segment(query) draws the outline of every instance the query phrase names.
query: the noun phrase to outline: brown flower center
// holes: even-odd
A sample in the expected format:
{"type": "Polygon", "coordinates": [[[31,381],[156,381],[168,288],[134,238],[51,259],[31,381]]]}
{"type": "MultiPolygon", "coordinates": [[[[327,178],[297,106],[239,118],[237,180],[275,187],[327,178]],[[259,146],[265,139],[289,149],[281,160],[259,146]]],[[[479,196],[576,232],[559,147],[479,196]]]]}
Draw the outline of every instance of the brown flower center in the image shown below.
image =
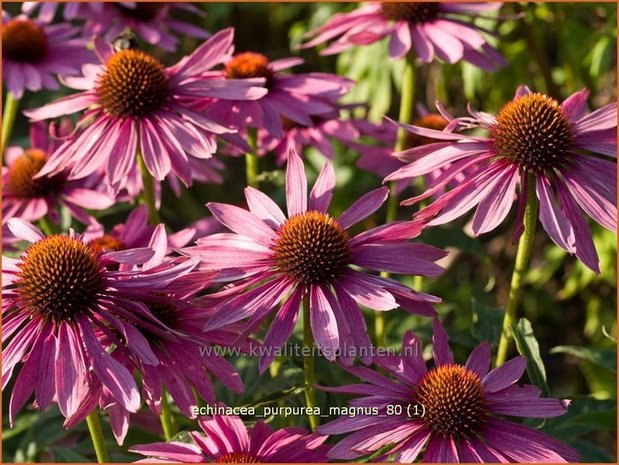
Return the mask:
{"type": "Polygon", "coordinates": [[[440,7],[439,2],[382,2],[382,13],[385,18],[395,21],[407,21],[412,24],[417,24],[429,21],[437,17],[440,7]]]}
{"type": "Polygon", "coordinates": [[[165,296],[161,296],[161,300],[152,300],[145,303],[156,318],[170,328],[175,328],[178,322],[178,307],[172,303],[170,298],[165,296]]]}
{"type": "Polygon", "coordinates": [[[422,404],[425,408],[425,415],[422,419],[432,431],[443,436],[456,437],[467,436],[476,432],[485,421],[488,410],[483,387],[479,378],[475,373],[462,366],[453,364],[440,366],[429,371],[418,385],[414,395],[417,403],[422,404]]]}
{"type": "Polygon", "coordinates": [[[218,457],[215,461],[215,463],[260,463],[260,460],[254,454],[247,452],[233,452],[231,453],[225,454],[218,457]]]}
{"type": "Polygon", "coordinates": [[[30,311],[55,320],[69,320],[77,314],[86,312],[96,306],[99,293],[103,290],[104,281],[97,258],[90,247],[78,240],[62,235],[52,235],[29,246],[22,256],[22,262],[18,265],[20,270],[16,284],[21,304],[30,311]]]}
{"type": "Polygon", "coordinates": [[[7,22],[2,28],[2,52],[3,56],[12,61],[28,63],[37,63],[43,60],[47,56],[48,48],[48,43],[47,38],[42,28],[32,21],[25,19],[14,19],[7,22]]]}
{"type": "Polygon", "coordinates": [[[342,273],[348,264],[350,252],[348,235],[339,223],[328,215],[317,211],[310,211],[292,217],[279,229],[277,241],[274,247],[275,259],[279,269],[291,277],[305,284],[318,283],[330,283],[342,273]]]}
{"type": "Polygon", "coordinates": [[[245,52],[235,55],[226,65],[225,70],[227,78],[232,79],[265,78],[267,88],[273,79],[274,73],[270,66],[267,57],[259,53],[249,52],[245,52]]]}
{"type": "MultiPolygon", "coordinates": [[[[412,125],[434,130],[441,131],[448,125],[448,121],[444,117],[439,114],[428,114],[412,122],[412,125]]],[[[439,140],[428,137],[410,133],[407,133],[407,137],[406,144],[407,148],[412,148],[437,142],[439,140]]]]}
{"type": "Polygon", "coordinates": [[[109,234],[105,234],[98,238],[91,240],[88,244],[91,249],[97,254],[114,251],[121,251],[126,249],[126,245],[119,239],[109,234]]]}
{"type": "Polygon", "coordinates": [[[156,59],[148,54],[136,49],[128,49],[117,52],[106,62],[106,70],[98,83],[97,89],[103,108],[112,115],[120,118],[131,117],[138,118],[146,116],[160,109],[168,100],[170,95],[167,76],[163,65],[156,59]]]}
{"type": "Polygon", "coordinates": [[[503,106],[496,117],[496,124],[492,130],[494,148],[497,154],[520,166],[523,170],[533,173],[540,173],[560,166],[568,160],[568,153],[573,145],[574,137],[569,119],[558,102],[552,98],[538,93],[533,93],[516,99],[503,106]]]}
{"type": "Polygon", "coordinates": [[[117,3],[114,4],[124,16],[137,20],[145,22],[151,21],[157,17],[165,4],[161,2],[135,2],[135,8],[130,8],[117,3]]]}
{"type": "Polygon", "coordinates": [[[18,197],[26,199],[44,197],[56,194],[60,192],[66,180],[65,175],[61,173],[56,175],[46,176],[38,178],[34,178],[45,164],[47,160],[46,154],[42,151],[37,149],[31,149],[26,151],[12,163],[8,170],[8,175],[5,188],[7,192],[18,197]]]}

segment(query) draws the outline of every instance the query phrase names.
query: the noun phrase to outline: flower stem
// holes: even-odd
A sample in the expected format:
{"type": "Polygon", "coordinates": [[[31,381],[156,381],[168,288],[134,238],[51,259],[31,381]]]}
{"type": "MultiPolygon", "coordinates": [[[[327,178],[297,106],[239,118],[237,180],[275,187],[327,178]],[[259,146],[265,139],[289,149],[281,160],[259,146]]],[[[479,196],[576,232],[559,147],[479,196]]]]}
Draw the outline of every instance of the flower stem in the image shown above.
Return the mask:
{"type": "MultiPolygon", "coordinates": [[[[414,59],[411,54],[406,60],[404,75],[400,92],[400,104],[398,120],[403,123],[408,123],[411,121],[414,102],[415,90],[415,70],[414,59]]],[[[390,182],[390,193],[387,206],[386,223],[394,221],[397,217],[397,212],[399,203],[396,191],[396,182],[390,182]]],[[[376,312],[374,324],[376,345],[380,347],[385,345],[385,312],[376,312]]],[[[396,141],[394,151],[399,152],[405,148],[406,144],[407,131],[403,128],[399,127],[397,133],[396,141]]],[[[391,276],[386,272],[382,272],[380,276],[385,277],[391,276]]]]}
{"type": "Polygon", "coordinates": [[[535,189],[535,179],[532,175],[527,180],[527,196],[523,220],[523,224],[524,230],[519,240],[514,269],[512,276],[509,294],[504,317],[502,331],[497,352],[496,367],[500,366],[505,362],[510,340],[512,336],[512,325],[516,318],[516,312],[526,273],[532,249],[538,212],[538,202],[535,189]]]}
{"type": "Polygon", "coordinates": [[[251,152],[245,154],[246,170],[246,178],[248,186],[256,188],[258,187],[258,182],[259,162],[257,154],[257,129],[249,127],[248,130],[248,143],[251,148],[251,152]]]}
{"type": "Polygon", "coordinates": [[[138,150],[137,157],[138,164],[141,175],[143,187],[142,188],[142,198],[147,207],[149,222],[152,225],[158,225],[160,221],[159,213],[157,209],[154,188],[153,180],[145,164],[141,151],[138,150]]]}
{"type": "Polygon", "coordinates": [[[95,451],[98,463],[110,463],[107,447],[104,438],[102,429],[98,410],[94,409],[86,418],[88,427],[95,451]]]}
{"type": "Polygon", "coordinates": [[[4,108],[2,120],[2,154],[4,154],[7,145],[10,140],[19,105],[19,99],[16,99],[11,92],[7,92],[4,104],[4,108]]]}
{"type": "MultiPolygon", "coordinates": [[[[316,401],[314,383],[314,369],[313,346],[314,342],[311,330],[310,317],[309,292],[303,297],[303,344],[305,349],[303,358],[304,366],[305,392],[306,406],[310,408],[316,407],[316,401]]],[[[308,414],[311,430],[313,431],[319,426],[319,416],[312,414],[308,414]]]]}
{"type": "Polygon", "coordinates": [[[40,230],[48,236],[55,234],[57,232],[57,228],[55,226],[47,216],[44,216],[39,219],[39,226],[40,230]]]}
{"type": "Polygon", "coordinates": [[[168,441],[178,433],[177,429],[168,401],[167,396],[164,390],[162,394],[161,407],[161,412],[160,419],[166,441],[168,441]]]}

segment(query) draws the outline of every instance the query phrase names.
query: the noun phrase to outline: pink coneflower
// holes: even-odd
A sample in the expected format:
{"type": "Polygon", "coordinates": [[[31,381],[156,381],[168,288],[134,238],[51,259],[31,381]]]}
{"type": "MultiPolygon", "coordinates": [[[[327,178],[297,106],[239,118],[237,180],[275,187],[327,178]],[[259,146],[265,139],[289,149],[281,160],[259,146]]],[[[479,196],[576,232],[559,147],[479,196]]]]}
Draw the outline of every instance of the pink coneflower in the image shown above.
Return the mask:
{"type": "MultiPolygon", "coordinates": [[[[74,218],[85,224],[91,224],[94,220],[85,209],[101,210],[110,207],[115,201],[101,190],[102,175],[96,173],[80,180],[67,180],[68,173],[62,172],[52,175],[36,176],[47,161],[48,156],[62,143],[49,135],[46,124],[36,123],[30,127],[30,146],[27,150],[16,146],[8,146],[5,156],[7,165],[2,167],[2,183],[3,187],[2,204],[2,223],[6,223],[10,218],[17,217],[30,222],[36,221],[47,215],[55,222],[59,221],[58,206],[65,206],[74,218]]],[[[70,131],[70,122],[62,121],[60,133],[70,131]]]]}
{"type": "Polygon", "coordinates": [[[159,462],[224,463],[323,463],[328,461],[327,452],[331,446],[323,445],[328,436],[309,434],[303,428],[284,428],[276,431],[262,420],[257,421],[254,426],[248,429],[240,418],[232,416],[201,417],[198,421],[206,436],[198,432],[188,432],[195,444],[175,442],[131,446],[129,450],[152,458],[139,461],[147,463],[159,462]]]}
{"type": "MultiPolygon", "coordinates": [[[[178,10],[187,11],[196,15],[201,18],[205,15],[203,11],[190,3],[178,2],[171,3],[161,2],[68,2],[64,3],[63,15],[66,20],[85,19],[84,29],[87,35],[103,36],[107,40],[113,40],[127,29],[134,31],[148,43],[156,46],[168,52],[175,52],[178,45],[178,40],[170,31],[199,39],[206,39],[211,35],[199,27],[174,19],[171,15],[172,10],[178,10]]],[[[22,12],[29,14],[39,8],[39,18],[52,20],[60,3],[54,2],[24,2],[22,6],[22,12]]]]}
{"type": "Polygon", "coordinates": [[[335,101],[352,87],[353,81],[332,74],[316,73],[286,74],[281,72],[303,63],[302,59],[293,57],[270,61],[262,54],[251,52],[244,52],[227,59],[223,75],[229,81],[251,78],[264,78],[266,94],[260,99],[249,102],[245,101],[233,102],[216,101],[209,109],[209,114],[217,115],[234,127],[249,126],[266,130],[274,137],[280,139],[283,135],[283,117],[295,124],[308,127],[313,126],[312,117],[330,114],[334,111],[335,101]]]}
{"type": "Polygon", "coordinates": [[[233,38],[233,29],[226,29],[215,35],[173,67],[166,68],[154,57],[140,50],[128,49],[115,52],[111,45],[95,40],[95,46],[102,65],[85,67],[83,78],[66,78],[66,84],[83,92],[63,98],[37,109],[24,112],[33,120],[41,120],[86,110],[80,125],[91,122],[75,136],[60,147],[49,159],[43,174],[49,174],[67,167],[71,167],[70,178],[81,178],[105,166],[109,185],[116,191],[124,187],[129,173],[135,169],[137,148],[140,148],[147,169],[156,180],[161,181],[171,172],[189,186],[192,180],[191,166],[187,157],[208,158],[216,151],[215,135],[236,132],[217,123],[192,109],[197,102],[207,97],[230,99],[253,99],[264,95],[265,89],[253,86],[262,84],[262,80],[242,80],[232,81],[214,78],[196,80],[197,76],[219,63],[229,55],[233,38]]]}
{"type": "MultiPolygon", "coordinates": [[[[119,251],[129,249],[149,246],[153,239],[153,235],[158,228],[149,224],[147,209],[143,204],[135,208],[129,213],[125,222],[116,225],[106,233],[104,226],[98,223],[90,225],[83,234],[84,240],[93,248],[99,252],[119,251]]],[[[195,236],[195,228],[187,228],[170,235],[166,234],[165,253],[170,253],[174,247],[182,247],[189,243],[195,236]]]]}
{"type": "Polygon", "coordinates": [[[380,3],[368,3],[349,13],[341,13],[334,16],[326,24],[307,34],[310,39],[303,47],[308,48],[333,39],[337,39],[320,53],[324,55],[335,54],[356,45],[368,45],[389,36],[389,55],[395,59],[403,58],[412,48],[416,57],[427,64],[436,57],[448,63],[454,63],[463,60],[488,70],[493,70],[506,64],[505,60],[496,49],[489,45],[486,40],[480,33],[483,29],[474,25],[470,20],[478,17],[479,13],[497,11],[503,4],[498,2],[481,3],[411,2],[384,2],[380,3]]]}
{"type": "MultiPolygon", "coordinates": [[[[437,276],[443,269],[433,262],[445,255],[443,251],[430,246],[405,242],[420,233],[422,226],[414,222],[398,222],[374,228],[352,237],[347,230],[379,209],[387,198],[388,188],[380,188],[370,192],[358,200],[337,219],[327,213],[335,183],[335,175],[331,163],[325,164],[310,194],[308,204],[306,179],[303,163],[296,153],[291,152],[288,157],[286,188],[288,219],[273,201],[259,191],[250,187],[245,190],[249,211],[230,205],[209,202],[208,207],[216,218],[234,233],[217,234],[198,239],[197,246],[184,249],[187,254],[200,256],[203,261],[202,267],[221,271],[220,280],[237,280],[232,291],[246,290],[225,303],[209,322],[206,328],[212,328],[249,318],[245,334],[255,329],[283,302],[266,335],[265,346],[275,349],[280,348],[292,334],[302,298],[309,299],[312,333],[318,346],[329,360],[334,360],[339,351],[343,362],[350,363],[352,359],[346,348],[355,348],[365,362],[370,360],[370,342],[359,304],[378,311],[385,311],[400,307],[410,312],[433,316],[435,312],[430,303],[441,300],[430,295],[418,293],[394,280],[380,277],[350,266],[393,273],[437,276]]],[[[273,349],[260,360],[260,368],[263,372],[276,355],[273,349]]],[[[203,299],[207,302],[229,295],[230,290],[226,289],[203,299]]]]}
{"type": "MultiPolygon", "coordinates": [[[[342,119],[339,113],[344,107],[337,106],[328,114],[312,117],[312,126],[306,126],[300,125],[282,116],[283,133],[281,138],[274,137],[265,129],[259,128],[257,132],[257,155],[262,157],[270,153],[275,155],[278,166],[282,165],[286,162],[288,153],[292,150],[300,155],[304,153],[305,148],[312,147],[316,149],[328,159],[333,159],[335,155],[334,141],[355,149],[362,156],[368,152],[373,152],[373,147],[358,142],[360,138],[366,137],[373,138],[377,132],[382,133],[381,129],[365,120],[359,119],[342,119]]],[[[227,152],[233,155],[243,154],[238,147],[228,147],[227,152]]],[[[384,173],[383,177],[398,167],[384,173]]]]}
{"type": "Polygon", "coordinates": [[[14,18],[7,12],[2,10],[2,70],[3,80],[8,90],[15,98],[20,99],[25,89],[35,92],[44,89],[58,90],[59,86],[56,78],[58,74],[75,76],[80,74],[81,66],[86,63],[92,63],[96,61],[95,55],[86,48],[87,40],[83,38],[76,38],[81,33],[80,29],[67,23],[51,24],[52,17],[44,21],[41,17],[37,19],[32,19],[25,15],[20,15],[14,18]]]}
{"type": "Polygon", "coordinates": [[[550,97],[532,92],[526,87],[520,87],[512,101],[503,106],[497,115],[471,111],[472,118],[458,118],[461,128],[481,127],[490,133],[486,136],[475,136],[430,130],[415,126],[404,125],[412,133],[445,141],[444,146],[428,152],[432,145],[420,149],[421,158],[390,175],[385,180],[397,180],[418,176],[449,165],[425,193],[406,202],[411,203],[432,195],[466,169],[468,174],[458,185],[419,213],[419,217],[434,225],[446,223],[462,215],[477,205],[472,227],[474,234],[480,234],[493,230],[505,219],[516,196],[519,205],[516,223],[516,236],[522,233],[522,220],[529,182],[536,182],[534,188],[540,203],[539,217],[544,228],[554,242],[568,252],[575,255],[592,270],[599,272],[598,258],[588,226],[582,216],[580,208],[608,230],[616,231],[617,218],[616,197],[616,163],[617,135],[616,102],[586,115],[586,101],[590,91],[584,89],[573,94],[561,104],[550,97]]]}
{"type": "MultiPolygon", "coordinates": [[[[136,384],[128,370],[107,352],[108,345],[99,340],[104,337],[120,351],[142,355],[147,343],[135,328],[158,328],[162,324],[149,312],[136,305],[135,301],[151,295],[154,289],[160,289],[189,273],[197,263],[190,260],[176,266],[165,264],[146,271],[125,272],[112,270],[120,264],[136,265],[147,262],[159,251],[148,248],[131,249],[118,252],[98,253],[75,234],[45,236],[30,224],[18,219],[13,219],[7,224],[15,236],[33,243],[16,260],[3,256],[2,277],[2,335],[6,345],[3,351],[2,375],[4,388],[16,367],[20,365],[10,400],[9,417],[11,421],[33,392],[37,407],[43,410],[55,399],[67,420],[74,422],[85,418],[95,406],[90,401],[95,386],[104,386],[115,401],[133,413],[139,408],[139,396],[136,384]]],[[[156,359],[145,363],[157,364],[156,359]]]]}
{"type": "Polygon", "coordinates": [[[549,462],[577,462],[579,457],[574,449],[532,428],[506,420],[501,417],[550,418],[566,413],[570,401],[548,398],[539,398],[540,390],[532,385],[516,386],[526,367],[526,358],[518,357],[489,372],[490,358],[490,345],[485,341],[471,353],[465,365],[455,363],[449,348],[447,334],[435,317],[433,342],[434,368],[427,369],[421,351],[419,341],[412,332],[408,331],[403,339],[401,356],[375,357],[374,361],[378,367],[390,374],[390,378],[364,367],[345,368],[366,383],[322,389],[329,391],[363,396],[350,401],[350,406],[378,408],[379,415],[359,415],[355,417],[343,417],[320,427],[318,431],[325,434],[338,434],[351,433],[330,451],[329,458],[350,460],[364,455],[371,454],[388,445],[394,446],[375,460],[382,461],[392,458],[394,462],[410,463],[415,461],[425,446],[422,463],[549,462]]]}
{"type": "Polygon", "coordinates": [[[101,35],[107,40],[113,40],[126,29],[130,29],[150,44],[169,52],[175,52],[178,47],[178,39],[171,33],[174,32],[198,39],[207,39],[211,34],[198,27],[173,18],[174,9],[194,14],[200,18],[204,17],[205,13],[194,4],[183,2],[137,2],[102,2],[101,12],[97,15],[90,12],[81,16],[86,19],[84,29],[95,35],[101,35]]]}
{"type": "MultiPolygon", "coordinates": [[[[211,271],[194,271],[175,280],[167,286],[157,288],[151,292],[135,298],[135,304],[141,306],[153,315],[162,325],[153,329],[142,327],[138,329],[147,343],[140,354],[121,354],[116,358],[132,372],[136,369],[140,374],[143,396],[151,411],[157,416],[161,415],[162,390],[168,392],[181,412],[188,417],[195,418],[192,409],[198,405],[196,395],[211,404],[215,404],[215,393],[209,374],[213,375],[229,389],[239,394],[243,392],[243,383],[235,369],[222,355],[221,347],[230,346],[242,329],[240,323],[206,332],[202,329],[214,312],[214,308],[204,308],[191,303],[192,298],[210,285],[215,273],[211,271]],[[152,359],[158,363],[153,366],[152,359]]],[[[103,390],[100,402],[109,412],[113,432],[118,442],[122,443],[128,430],[130,412],[103,390]]],[[[141,269],[160,266],[165,260],[165,251],[171,241],[160,226],[155,230],[148,244],[155,250],[160,250],[141,269]]],[[[90,247],[103,247],[103,240],[90,242],[90,247]]],[[[247,351],[246,341],[236,346],[247,351]]],[[[127,220],[126,229],[131,229],[131,223],[127,220]]]]}

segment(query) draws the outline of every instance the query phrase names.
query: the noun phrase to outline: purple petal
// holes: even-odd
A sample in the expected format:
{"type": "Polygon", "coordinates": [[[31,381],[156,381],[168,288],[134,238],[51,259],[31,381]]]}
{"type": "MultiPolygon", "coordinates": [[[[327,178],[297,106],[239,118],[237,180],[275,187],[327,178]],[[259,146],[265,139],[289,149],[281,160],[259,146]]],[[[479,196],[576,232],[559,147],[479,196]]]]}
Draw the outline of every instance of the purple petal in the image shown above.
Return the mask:
{"type": "Polygon", "coordinates": [[[27,222],[18,218],[10,218],[7,223],[9,229],[13,235],[20,239],[26,240],[32,243],[34,243],[45,238],[45,236],[39,229],[27,222]]]}
{"type": "Polygon", "coordinates": [[[472,351],[468,358],[465,367],[475,373],[482,380],[488,372],[490,365],[490,342],[484,341],[472,351]]]}
{"type": "Polygon", "coordinates": [[[517,382],[522,376],[526,367],[527,362],[525,357],[519,356],[508,361],[499,367],[491,371],[482,379],[482,383],[488,392],[492,393],[507,388],[517,382]]]}
{"type": "Polygon", "coordinates": [[[277,229],[285,223],[286,219],[283,213],[277,204],[269,197],[258,190],[251,187],[245,187],[245,196],[250,210],[253,214],[273,228],[277,229]]]}
{"type": "Polygon", "coordinates": [[[274,231],[266,224],[251,213],[241,208],[235,206],[212,202],[208,202],[207,206],[212,213],[217,219],[221,223],[231,230],[243,236],[251,237],[259,243],[263,245],[270,246],[276,237],[274,231]]]}
{"type": "Polygon", "coordinates": [[[356,201],[340,216],[339,221],[340,225],[345,229],[350,227],[366,218],[378,210],[383,205],[389,194],[389,189],[386,187],[381,187],[366,194],[356,201]]]}
{"type": "Polygon", "coordinates": [[[291,150],[288,155],[288,164],[286,174],[286,196],[288,212],[288,217],[291,218],[292,216],[306,212],[307,208],[307,181],[302,160],[294,150],[291,150]]]}
{"type": "Polygon", "coordinates": [[[322,349],[327,360],[332,361],[336,359],[336,350],[339,346],[338,325],[332,308],[325,294],[330,291],[325,290],[319,285],[313,285],[310,289],[310,317],[312,332],[316,341],[317,346],[322,349]]]}
{"type": "Polygon", "coordinates": [[[335,173],[332,164],[327,161],[323,167],[310,194],[309,205],[309,210],[313,210],[321,212],[326,212],[331,201],[335,184],[335,173]]]}
{"type": "Polygon", "coordinates": [[[448,336],[438,317],[435,317],[433,321],[433,356],[436,366],[446,365],[454,363],[453,355],[449,349],[448,340],[448,336]]]}

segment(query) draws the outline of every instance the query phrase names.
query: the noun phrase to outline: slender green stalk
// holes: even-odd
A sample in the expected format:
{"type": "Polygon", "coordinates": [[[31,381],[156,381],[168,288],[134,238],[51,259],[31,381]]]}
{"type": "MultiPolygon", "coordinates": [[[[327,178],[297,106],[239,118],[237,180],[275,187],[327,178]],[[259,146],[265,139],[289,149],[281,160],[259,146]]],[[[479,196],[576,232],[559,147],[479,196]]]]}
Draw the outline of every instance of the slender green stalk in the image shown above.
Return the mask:
{"type": "Polygon", "coordinates": [[[98,410],[94,409],[86,418],[86,419],[95,451],[98,463],[110,463],[109,455],[103,434],[98,410]]]}
{"type": "Polygon", "coordinates": [[[257,154],[257,129],[249,127],[248,130],[248,143],[251,148],[251,152],[245,154],[246,170],[246,175],[247,185],[255,188],[259,187],[258,186],[259,160],[257,154]]]}
{"type": "Polygon", "coordinates": [[[168,441],[178,433],[174,418],[171,412],[166,393],[163,391],[162,395],[161,408],[161,412],[160,419],[166,441],[168,441]]]}
{"type": "MultiPolygon", "coordinates": [[[[400,93],[401,96],[398,120],[403,123],[408,123],[411,121],[413,109],[415,92],[415,69],[413,56],[410,56],[406,61],[405,70],[400,93]]],[[[386,223],[394,221],[397,217],[397,212],[399,203],[396,191],[396,182],[390,183],[390,194],[387,206],[386,223]]],[[[385,345],[385,312],[375,312],[374,328],[376,345],[380,347],[385,345]]],[[[397,136],[394,151],[397,152],[403,151],[406,145],[407,131],[403,128],[398,128],[397,136]]],[[[389,277],[389,273],[383,271],[380,276],[389,277]]]]}
{"type": "Polygon", "coordinates": [[[510,340],[512,337],[512,326],[516,318],[516,313],[532,249],[538,212],[539,207],[535,189],[535,179],[532,175],[528,177],[527,198],[523,219],[524,230],[519,240],[514,269],[512,276],[509,294],[504,317],[502,331],[497,352],[496,367],[501,366],[506,360],[510,340]]]}
{"type": "Polygon", "coordinates": [[[137,158],[138,164],[141,175],[143,187],[142,188],[142,198],[147,207],[149,222],[152,225],[158,225],[160,221],[159,213],[157,209],[154,188],[153,180],[146,166],[141,152],[138,149],[137,158]]]}
{"type": "Polygon", "coordinates": [[[2,154],[4,154],[7,145],[10,140],[19,105],[19,99],[16,99],[11,92],[7,92],[5,100],[2,121],[2,154]]]}
{"type": "MultiPolygon", "coordinates": [[[[314,343],[311,329],[310,316],[309,293],[307,293],[303,299],[303,344],[305,349],[303,353],[305,388],[305,393],[306,407],[311,408],[316,407],[316,401],[314,383],[314,368],[313,347],[314,343]]],[[[308,416],[312,432],[319,426],[319,415],[309,414],[308,416]]]]}
{"type": "Polygon", "coordinates": [[[47,216],[45,216],[39,219],[39,226],[40,230],[48,236],[51,235],[55,234],[58,232],[56,227],[47,216]]]}

